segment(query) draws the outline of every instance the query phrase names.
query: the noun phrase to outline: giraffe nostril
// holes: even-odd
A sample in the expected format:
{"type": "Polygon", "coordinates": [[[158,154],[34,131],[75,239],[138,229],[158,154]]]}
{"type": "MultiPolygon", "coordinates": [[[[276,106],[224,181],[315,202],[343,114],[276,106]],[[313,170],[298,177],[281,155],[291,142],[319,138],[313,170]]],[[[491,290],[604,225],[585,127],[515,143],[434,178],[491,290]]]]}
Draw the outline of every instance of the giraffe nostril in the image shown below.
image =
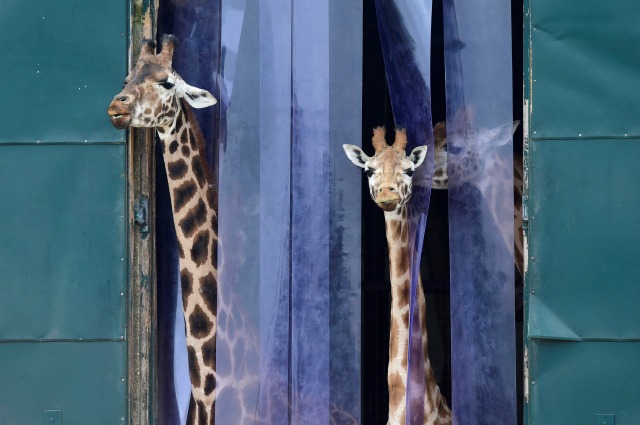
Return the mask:
{"type": "Polygon", "coordinates": [[[387,189],[391,192],[395,192],[395,188],[391,187],[390,187],[387,189]]]}

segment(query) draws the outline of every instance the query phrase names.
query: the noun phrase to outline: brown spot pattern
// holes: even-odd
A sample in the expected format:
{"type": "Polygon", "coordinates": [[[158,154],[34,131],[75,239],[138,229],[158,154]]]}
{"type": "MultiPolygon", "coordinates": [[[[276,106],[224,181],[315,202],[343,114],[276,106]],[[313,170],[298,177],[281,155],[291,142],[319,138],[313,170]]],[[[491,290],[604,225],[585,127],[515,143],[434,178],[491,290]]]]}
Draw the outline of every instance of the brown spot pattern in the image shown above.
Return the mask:
{"type": "Polygon", "coordinates": [[[188,345],[188,359],[190,378],[192,385],[196,387],[200,387],[201,383],[201,378],[199,365],[197,359],[196,353],[194,347],[188,345]]]}
{"type": "Polygon", "coordinates": [[[212,337],[209,341],[205,342],[202,346],[202,351],[203,361],[205,365],[216,371],[216,338],[212,337]]]}
{"type": "Polygon", "coordinates": [[[407,248],[403,247],[396,250],[395,254],[396,256],[396,262],[395,260],[396,267],[393,272],[396,278],[402,277],[408,269],[408,255],[407,248]]]}
{"type": "Polygon", "coordinates": [[[213,323],[209,319],[203,309],[197,304],[189,317],[190,331],[190,335],[196,338],[201,339],[209,335],[213,327],[213,323]]]}
{"type": "Polygon", "coordinates": [[[188,170],[188,165],[183,159],[179,159],[175,161],[168,164],[167,166],[169,178],[173,180],[178,180],[183,178],[186,174],[188,170]]]}
{"type": "Polygon", "coordinates": [[[217,314],[217,282],[212,272],[200,279],[200,289],[202,297],[207,307],[212,313],[217,314]]]}
{"type": "Polygon", "coordinates": [[[187,144],[188,142],[188,133],[186,129],[183,129],[180,134],[180,143],[183,144],[187,144]]]}
{"type": "Polygon", "coordinates": [[[196,178],[196,180],[201,188],[204,188],[207,182],[202,164],[201,155],[194,155],[192,162],[192,169],[196,178]]]}
{"type": "Polygon", "coordinates": [[[207,210],[203,200],[199,199],[197,203],[187,214],[184,218],[180,220],[178,224],[184,235],[188,238],[192,236],[199,227],[203,225],[206,221],[207,210]]]}
{"type": "Polygon", "coordinates": [[[187,301],[189,296],[193,291],[193,275],[186,269],[182,269],[180,273],[181,284],[182,290],[182,294],[183,306],[187,307],[187,301]]]}
{"type": "Polygon", "coordinates": [[[205,379],[204,389],[205,395],[210,395],[213,391],[215,388],[215,379],[213,375],[214,374],[207,374],[206,378],[205,379]]]}
{"type": "Polygon", "coordinates": [[[197,191],[196,183],[192,180],[188,180],[181,185],[174,189],[173,194],[174,208],[174,212],[179,212],[193,197],[197,191]]]}
{"type": "Polygon", "coordinates": [[[210,239],[208,230],[206,229],[199,232],[194,239],[193,244],[190,251],[192,261],[198,266],[202,265],[208,259],[209,243],[210,239]]]}
{"type": "Polygon", "coordinates": [[[393,373],[388,376],[389,400],[390,406],[399,406],[402,402],[405,395],[404,387],[402,379],[398,373],[393,373]]]}

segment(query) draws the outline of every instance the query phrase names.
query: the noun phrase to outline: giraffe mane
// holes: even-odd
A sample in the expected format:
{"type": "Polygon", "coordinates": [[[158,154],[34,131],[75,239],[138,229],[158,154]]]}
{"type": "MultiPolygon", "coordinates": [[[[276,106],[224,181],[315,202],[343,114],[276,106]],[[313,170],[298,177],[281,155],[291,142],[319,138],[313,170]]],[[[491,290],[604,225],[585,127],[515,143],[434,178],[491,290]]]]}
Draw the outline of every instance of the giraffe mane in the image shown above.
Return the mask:
{"type": "Polygon", "coordinates": [[[217,194],[216,179],[214,179],[213,173],[208,163],[204,159],[206,150],[204,137],[201,130],[192,108],[184,99],[180,99],[181,103],[191,127],[194,136],[204,172],[208,185],[211,187],[216,196],[215,197],[217,200],[217,194]]]}

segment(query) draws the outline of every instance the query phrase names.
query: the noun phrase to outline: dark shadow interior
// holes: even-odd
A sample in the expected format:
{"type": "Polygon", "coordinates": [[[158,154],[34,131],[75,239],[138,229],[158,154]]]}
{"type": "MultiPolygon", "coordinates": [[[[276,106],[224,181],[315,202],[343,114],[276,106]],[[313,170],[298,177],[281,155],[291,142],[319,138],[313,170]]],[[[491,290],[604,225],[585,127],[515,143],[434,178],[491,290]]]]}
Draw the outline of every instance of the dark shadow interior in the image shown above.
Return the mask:
{"type": "MultiPolygon", "coordinates": [[[[387,377],[390,299],[390,286],[383,212],[370,200],[366,179],[362,181],[362,238],[363,260],[362,293],[362,424],[386,424],[388,406],[387,377]]],[[[448,195],[446,191],[432,191],[421,265],[421,273],[427,301],[427,322],[429,337],[429,355],[442,392],[451,406],[449,290],[448,195]]],[[[369,153],[371,129],[379,124],[394,129],[393,118],[382,53],[374,2],[364,2],[363,37],[363,95],[362,144],[369,153]]],[[[431,79],[433,124],[446,119],[445,100],[444,40],[442,16],[442,0],[433,0],[431,79]]],[[[513,119],[522,121],[523,71],[523,4],[522,0],[512,0],[513,119]]],[[[522,371],[522,308],[516,310],[518,424],[523,424],[522,371]]],[[[522,125],[514,134],[514,149],[522,151],[522,125]]],[[[516,297],[522,297],[522,281],[516,269],[516,297]]],[[[516,305],[522,305],[521,300],[516,300],[516,305]]]]}

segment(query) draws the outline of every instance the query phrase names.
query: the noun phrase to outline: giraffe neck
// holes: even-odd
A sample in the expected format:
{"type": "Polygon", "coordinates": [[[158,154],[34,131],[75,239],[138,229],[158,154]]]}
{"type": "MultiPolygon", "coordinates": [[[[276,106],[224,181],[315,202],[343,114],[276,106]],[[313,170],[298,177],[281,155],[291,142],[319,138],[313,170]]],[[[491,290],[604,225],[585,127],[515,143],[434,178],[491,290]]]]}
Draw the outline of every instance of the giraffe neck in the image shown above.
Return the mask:
{"type": "MultiPolygon", "coordinates": [[[[411,279],[409,255],[409,233],[406,207],[400,207],[394,211],[385,213],[385,223],[389,254],[391,286],[391,313],[388,376],[389,398],[389,410],[388,425],[404,425],[406,420],[406,394],[408,363],[409,320],[411,279]]],[[[425,396],[423,403],[424,409],[424,425],[434,425],[451,424],[451,415],[445,399],[441,395],[428,356],[428,342],[425,319],[426,311],[426,301],[420,280],[417,289],[417,299],[419,310],[419,317],[422,336],[422,350],[424,358],[425,396]]]]}
{"type": "Polygon", "coordinates": [[[217,251],[218,245],[216,200],[217,196],[212,175],[204,159],[204,148],[203,139],[194,115],[187,103],[179,102],[176,119],[171,126],[156,128],[161,141],[180,256],[179,261],[191,387],[191,398],[187,424],[213,424],[216,381],[215,355],[217,323],[217,251]]]}

